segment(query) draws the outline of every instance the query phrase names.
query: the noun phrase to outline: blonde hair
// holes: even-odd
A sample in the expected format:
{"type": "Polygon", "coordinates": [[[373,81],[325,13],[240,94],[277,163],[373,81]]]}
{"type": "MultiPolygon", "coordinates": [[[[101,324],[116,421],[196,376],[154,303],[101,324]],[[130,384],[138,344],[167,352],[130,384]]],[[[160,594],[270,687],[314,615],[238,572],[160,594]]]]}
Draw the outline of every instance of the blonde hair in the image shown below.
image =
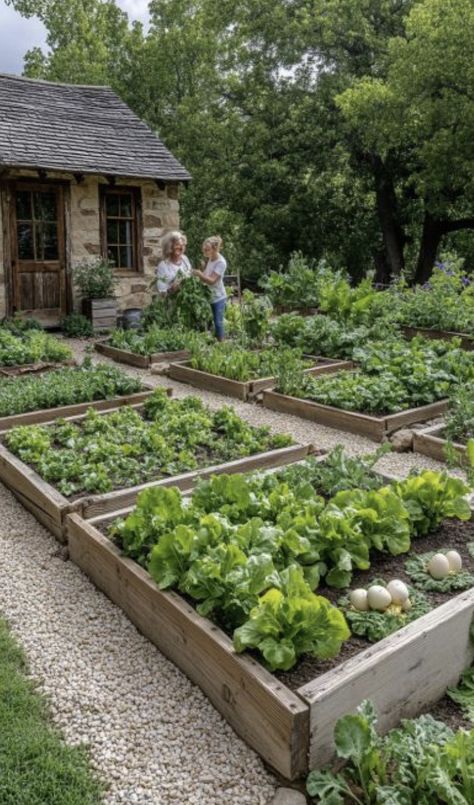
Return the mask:
{"type": "Polygon", "coordinates": [[[203,246],[208,244],[209,245],[214,249],[218,251],[222,248],[223,242],[222,238],[220,236],[216,235],[215,236],[211,236],[205,239],[203,243],[203,246]]]}
{"type": "Polygon", "coordinates": [[[161,243],[162,254],[164,259],[169,259],[177,243],[182,243],[185,248],[187,241],[187,237],[180,232],[176,230],[168,233],[162,238],[161,243]]]}

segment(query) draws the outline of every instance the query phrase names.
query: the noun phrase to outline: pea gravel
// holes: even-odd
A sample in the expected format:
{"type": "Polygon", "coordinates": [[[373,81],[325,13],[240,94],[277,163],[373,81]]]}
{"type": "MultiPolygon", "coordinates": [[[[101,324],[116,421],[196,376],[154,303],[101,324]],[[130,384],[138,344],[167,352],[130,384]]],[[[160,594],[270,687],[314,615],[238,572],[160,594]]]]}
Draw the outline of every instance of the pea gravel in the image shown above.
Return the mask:
{"type": "MultiPolygon", "coordinates": [[[[240,740],[199,690],[143,637],[117,608],[71,563],[62,559],[64,552],[44,528],[0,484],[0,609],[27,653],[31,675],[50,702],[53,721],[62,730],[67,743],[88,745],[93,767],[108,787],[104,802],[112,805],[116,803],[203,805],[270,805],[278,784],[257,756],[240,740]]],[[[213,408],[229,403],[252,424],[268,424],[273,430],[290,432],[299,441],[311,441],[319,448],[330,448],[342,442],[350,453],[369,452],[375,444],[364,437],[352,435],[209,392],[202,391],[128,366],[127,370],[155,386],[172,385],[176,398],[196,393],[213,408]]],[[[414,466],[439,468],[440,464],[420,455],[393,453],[379,461],[379,469],[403,476],[414,466]]],[[[84,342],[73,341],[77,357],[84,355],[84,342]]]]}

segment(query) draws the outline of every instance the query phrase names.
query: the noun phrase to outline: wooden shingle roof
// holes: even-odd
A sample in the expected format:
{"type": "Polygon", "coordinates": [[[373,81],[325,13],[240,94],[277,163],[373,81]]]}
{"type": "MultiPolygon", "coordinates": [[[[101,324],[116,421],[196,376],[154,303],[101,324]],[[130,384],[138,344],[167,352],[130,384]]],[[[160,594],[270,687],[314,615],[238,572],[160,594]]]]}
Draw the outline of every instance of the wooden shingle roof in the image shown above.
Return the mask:
{"type": "Polygon", "coordinates": [[[137,178],[149,178],[167,181],[186,181],[191,177],[147,125],[141,121],[121,99],[108,87],[61,84],[0,74],[0,166],[54,170],[88,174],[101,174],[137,178]]]}

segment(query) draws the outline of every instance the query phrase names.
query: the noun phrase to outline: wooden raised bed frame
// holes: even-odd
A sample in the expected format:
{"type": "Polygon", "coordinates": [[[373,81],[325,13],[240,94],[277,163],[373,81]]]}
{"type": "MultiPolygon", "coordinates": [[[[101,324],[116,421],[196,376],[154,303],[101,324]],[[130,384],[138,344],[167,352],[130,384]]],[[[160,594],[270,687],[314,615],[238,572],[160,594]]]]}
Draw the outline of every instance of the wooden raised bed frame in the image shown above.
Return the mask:
{"type": "MultiPolygon", "coordinates": [[[[226,378],[222,376],[195,369],[190,366],[188,362],[170,363],[167,373],[169,378],[201,388],[237,398],[244,401],[252,398],[264,390],[275,385],[277,379],[273,376],[246,381],[239,381],[226,378]]],[[[318,363],[304,370],[304,374],[315,376],[352,368],[352,362],[316,356],[303,356],[318,363]]]]}
{"type": "Polygon", "coordinates": [[[438,402],[406,410],[399,413],[378,417],[349,411],[303,399],[282,394],[274,391],[263,390],[263,405],[268,408],[277,411],[311,420],[333,428],[363,435],[377,442],[382,442],[389,434],[398,429],[417,422],[421,422],[432,419],[444,413],[448,406],[448,400],[442,400],[438,402]]]}
{"type": "MultiPolygon", "coordinates": [[[[144,489],[159,486],[176,486],[183,490],[191,489],[199,479],[222,473],[231,474],[275,467],[300,460],[315,450],[313,444],[293,444],[287,447],[267,451],[219,464],[212,465],[198,469],[102,494],[84,495],[73,501],[69,500],[54,487],[40,477],[38,473],[10,452],[4,444],[0,444],[0,481],[10,488],[24,506],[59,539],[64,539],[64,519],[68,512],[77,511],[87,518],[95,517],[129,507],[134,505],[138,494],[144,489]]],[[[84,414],[66,417],[68,421],[74,422],[84,418],[84,414]]],[[[109,408],[98,412],[104,415],[118,409],[109,408]]],[[[52,424],[51,412],[44,412],[49,415],[48,422],[52,424]]],[[[140,409],[141,402],[132,407],[140,409]]]]}
{"type": "Polygon", "coordinates": [[[384,732],[396,725],[401,718],[414,716],[440,698],[448,686],[456,684],[463,670],[470,665],[474,655],[474,646],[469,636],[474,610],[474,589],[464,592],[395,633],[293,692],[247,654],[237,655],[231,641],[217,626],[201,616],[177,593],[161,591],[145,570],[132,560],[121,556],[120,551],[92,524],[74,512],[65,517],[70,557],[108,597],[122,609],[137,628],[198,685],[241,737],[284,777],[294,779],[330,761],[334,754],[333,731],[338,718],[354,709],[366,698],[370,698],[377,708],[379,728],[384,732]]]}
{"type": "Polygon", "coordinates": [[[183,360],[187,360],[190,356],[190,352],[186,350],[153,353],[145,356],[136,354],[130,351],[125,350],[113,347],[105,343],[97,342],[95,345],[95,349],[102,354],[118,362],[134,366],[140,368],[147,369],[155,363],[183,360]]]}
{"type": "MultiPolygon", "coordinates": [[[[413,445],[413,450],[441,462],[446,462],[445,448],[449,442],[443,436],[445,424],[438,424],[422,430],[414,432],[413,445]]],[[[466,453],[466,446],[460,443],[452,442],[452,447],[461,458],[464,458],[466,453]]]]}
{"type": "Polygon", "coordinates": [[[0,366],[0,377],[12,378],[26,374],[35,373],[41,373],[50,370],[59,369],[65,367],[76,365],[76,360],[72,358],[71,359],[59,362],[41,362],[27,364],[23,364],[11,366],[0,366]]]}
{"type": "Polygon", "coordinates": [[[402,331],[405,336],[410,339],[420,335],[424,337],[436,340],[449,340],[453,338],[461,338],[461,347],[466,350],[474,350],[474,336],[458,332],[439,330],[430,328],[402,326],[402,331]]]}

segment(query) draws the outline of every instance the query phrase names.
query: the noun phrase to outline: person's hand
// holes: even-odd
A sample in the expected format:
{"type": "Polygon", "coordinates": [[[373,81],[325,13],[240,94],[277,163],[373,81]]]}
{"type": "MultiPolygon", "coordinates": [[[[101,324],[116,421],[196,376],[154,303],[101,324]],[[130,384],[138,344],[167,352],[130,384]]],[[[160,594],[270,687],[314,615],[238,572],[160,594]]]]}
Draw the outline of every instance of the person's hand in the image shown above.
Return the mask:
{"type": "Polygon", "coordinates": [[[198,269],[193,269],[192,271],[192,275],[197,277],[201,277],[202,272],[198,269]]]}

